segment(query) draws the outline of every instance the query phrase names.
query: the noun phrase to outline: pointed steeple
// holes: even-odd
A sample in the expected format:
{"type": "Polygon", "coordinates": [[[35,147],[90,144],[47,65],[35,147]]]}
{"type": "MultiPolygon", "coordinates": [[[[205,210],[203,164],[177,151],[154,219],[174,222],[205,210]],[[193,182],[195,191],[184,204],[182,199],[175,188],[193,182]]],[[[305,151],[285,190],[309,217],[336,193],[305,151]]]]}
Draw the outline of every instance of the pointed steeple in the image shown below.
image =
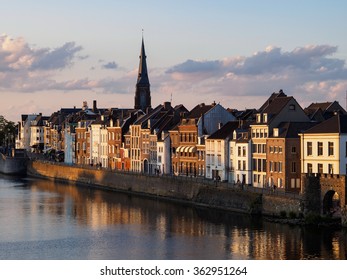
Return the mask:
{"type": "Polygon", "coordinates": [[[148,84],[149,86],[149,82],[147,69],[146,56],[145,51],[144,40],[142,36],[142,43],[140,57],[139,55],[140,60],[138,72],[138,75],[137,84],[148,84]]]}
{"type": "Polygon", "coordinates": [[[134,108],[136,109],[140,109],[146,112],[148,108],[151,108],[150,84],[149,81],[147,67],[145,50],[143,34],[142,36],[142,41],[141,50],[139,58],[140,58],[138,73],[138,76],[136,84],[135,100],[135,104],[134,108]]]}

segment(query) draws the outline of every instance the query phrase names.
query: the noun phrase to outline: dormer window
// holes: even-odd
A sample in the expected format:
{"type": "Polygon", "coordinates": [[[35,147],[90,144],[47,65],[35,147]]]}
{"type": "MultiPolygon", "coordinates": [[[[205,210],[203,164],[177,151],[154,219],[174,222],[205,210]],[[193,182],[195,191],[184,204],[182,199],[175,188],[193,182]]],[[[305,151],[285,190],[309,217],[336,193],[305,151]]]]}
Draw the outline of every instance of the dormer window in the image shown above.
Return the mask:
{"type": "Polygon", "coordinates": [[[268,117],[267,113],[264,113],[263,116],[263,122],[266,123],[267,123],[268,119],[268,117]]]}
{"type": "Polygon", "coordinates": [[[257,123],[261,123],[261,114],[257,114],[256,117],[257,115],[257,123]]]}
{"type": "Polygon", "coordinates": [[[279,135],[279,129],[278,128],[274,128],[273,131],[273,135],[274,137],[278,137],[279,135]]]}

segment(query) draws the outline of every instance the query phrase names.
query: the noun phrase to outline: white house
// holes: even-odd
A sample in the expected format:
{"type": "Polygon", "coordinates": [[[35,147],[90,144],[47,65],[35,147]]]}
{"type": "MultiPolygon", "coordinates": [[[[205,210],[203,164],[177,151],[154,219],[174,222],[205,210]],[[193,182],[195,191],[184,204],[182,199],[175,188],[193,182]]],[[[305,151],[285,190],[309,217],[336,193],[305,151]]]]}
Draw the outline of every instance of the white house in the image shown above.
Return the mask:
{"type": "Polygon", "coordinates": [[[95,165],[100,163],[101,161],[101,135],[101,128],[102,124],[101,120],[100,120],[93,122],[90,126],[90,154],[91,160],[90,162],[95,165]]]}
{"type": "Polygon", "coordinates": [[[206,157],[205,162],[206,178],[213,179],[217,179],[223,181],[229,181],[229,143],[232,138],[234,130],[238,127],[239,123],[236,121],[226,123],[223,127],[222,127],[206,139],[205,145],[206,149],[206,157]]]}
{"type": "Polygon", "coordinates": [[[233,140],[230,141],[230,169],[229,182],[234,183],[238,183],[244,185],[244,184],[251,185],[252,183],[252,162],[251,143],[250,134],[248,128],[244,129],[236,129],[233,134],[233,140]]]}
{"type": "Polygon", "coordinates": [[[38,114],[35,119],[33,119],[30,123],[30,143],[31,151],[35,152],[39,152],[43,150],[44,148],[44,127],[47,123],[47,121],[49,117],[43,117],[42,114],[38,114]]]}
{"type": "Polygon", "coordinates": [[[24,114],[26,115],[21,115],[21,120],[19,123],[19,129],[16,141],[16,148],[19,149],[24,149],[28,151],[32,150],[31,149],[30,147],[31,131],[31,122],[36,119],[36,117],[39,115],[35,114],[28,114],[30,115],[24,114]]]}
{"type": "Polygon", "coordinates": [[[333,174],[346,175],[347,163],[347,116],[338,114],[300,134],[301,150],[301,169],[302,173],[329,174],[333,174]]]}
{"type": "Polygon", "coordinates": [[[161,137],[157,142],[157,164],[159,171],[159,173],[164,174],[170,174],[172,169],[171,166],[171,152],[170,154],[171,146],[170,135],[167,133],[162,132],[161,137]]]}

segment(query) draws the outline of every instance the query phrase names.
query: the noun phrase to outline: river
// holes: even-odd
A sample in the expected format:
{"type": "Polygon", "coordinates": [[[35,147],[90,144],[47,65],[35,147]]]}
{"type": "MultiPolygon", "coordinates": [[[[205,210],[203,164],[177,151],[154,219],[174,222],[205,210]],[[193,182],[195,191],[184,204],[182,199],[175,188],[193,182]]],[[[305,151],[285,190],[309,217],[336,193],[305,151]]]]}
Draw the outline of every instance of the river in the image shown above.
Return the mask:
{"type": "Polygon", "coordinates": [[[0,175],[0,259],[23,260],[72,260],[121,259],[125,260],[144,259],[180,260],[185,259],[197,260],[240,259],[246,260],[251,259],[273,260],[286,259],[294,260],[303,259],[346,259],[347,231],[294,226],[272,223],[260,217],[252,217],[247,215],[217,211],[209,209],[197,209],[193,207],[97,189],[34,178],[14,178],[0,175]]]}

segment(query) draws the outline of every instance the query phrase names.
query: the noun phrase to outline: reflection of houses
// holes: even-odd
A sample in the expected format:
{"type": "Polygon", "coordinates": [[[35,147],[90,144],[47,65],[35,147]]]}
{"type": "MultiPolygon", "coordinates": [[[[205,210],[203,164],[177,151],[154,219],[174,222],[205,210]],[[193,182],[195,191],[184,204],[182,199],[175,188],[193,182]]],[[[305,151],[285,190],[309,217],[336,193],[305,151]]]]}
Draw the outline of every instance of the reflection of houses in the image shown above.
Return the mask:
{"type": "Polygon", "coordinates": [[[206,156],[205,160],[206,168],[206,178],[213,179],[217,179],[223,181],[228,181],[229,169],[230,169],[229,164],[229,144],[231,139],[233,138],[234,130],[238,128],[240,122],[236,121],[226,123],[223,127],[222,127],[206,139],[205,145],[206,147],[206,156]]]}
{"type": "MultiPolygon", "coordinates": [[[[271,136],[273,129],[278,126],[281,122],[291,121],[300,122],[305,122],[309,121],[302,108],[293,97],[289,97],[284,94],[282,90],[279,91],[281,92],[272,94],[268,100],[264,104],[256,115],[256,120],[254,124],[251,124],[252,152],[253,185],[256,187],[264,187],[268,184],[266,180],[267,174],[267,149],[266,144],[267,138],[271,136]]],[[[284,167],[280,166],[281,170],[284,167]]]]}

